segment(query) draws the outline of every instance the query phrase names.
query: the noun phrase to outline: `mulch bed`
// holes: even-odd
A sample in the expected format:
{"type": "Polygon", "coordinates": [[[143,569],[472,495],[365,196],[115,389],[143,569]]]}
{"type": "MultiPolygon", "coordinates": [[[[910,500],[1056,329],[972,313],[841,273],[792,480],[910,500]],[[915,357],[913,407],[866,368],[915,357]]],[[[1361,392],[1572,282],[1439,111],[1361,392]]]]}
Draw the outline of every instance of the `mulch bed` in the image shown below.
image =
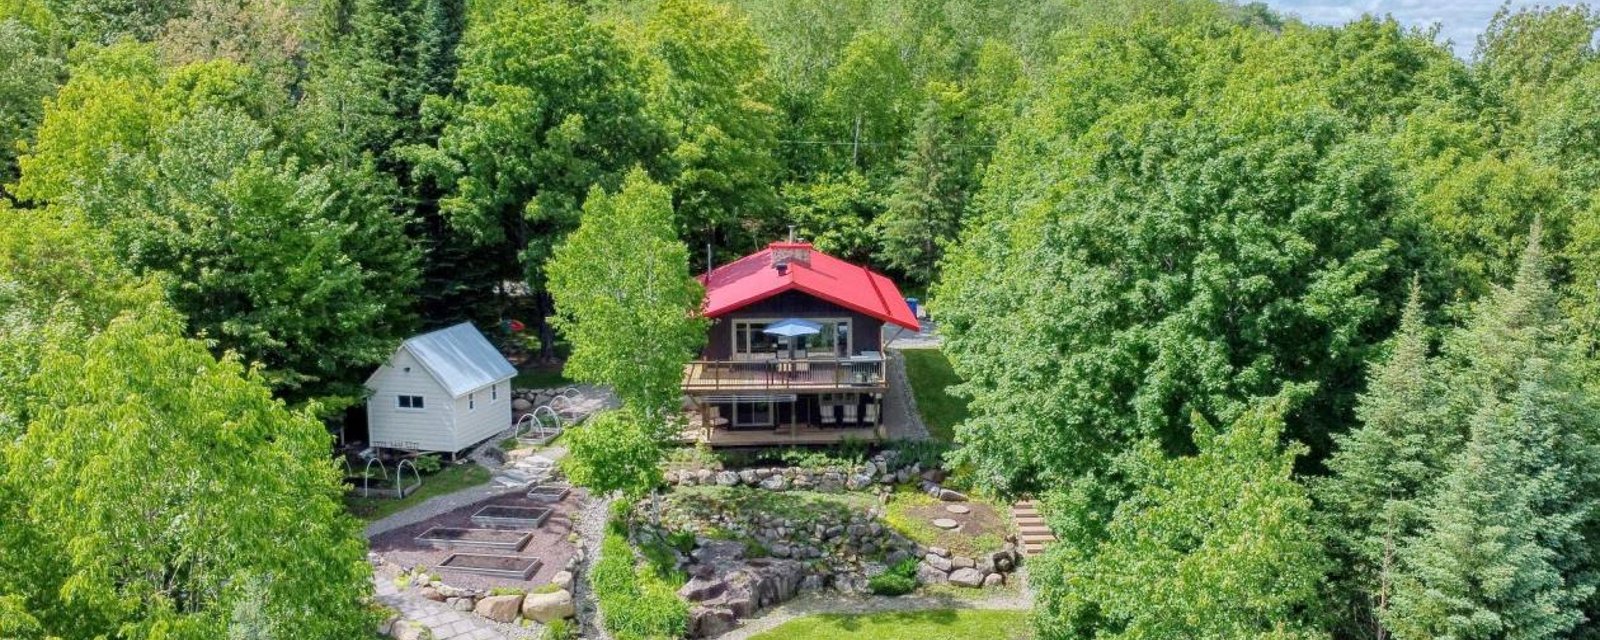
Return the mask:
{"type": "Polygon", "coordinates": [[[583,492],[577,488],[566,499],[557,503],[533,501],[518,493],[487,499],[418,523],[381,534],[370,541],[370,548],[388,561],[405,567],[424,566],[438,574],[446,584],[463,588],[490,589],[496,587],[531,588],[546,583],[563,568],[576,551],[576,547],[567,540],[573,529],[572,519],[583,492]],[[480,528],[471,522],[471,515],[488,505],[524,507],[549,507],[552,512],[541,528],[532,530],[532,536],[526,546],[516,553],[458,549],[438,549],[426,544],[416,543],[415,538],[433,527],[480,528]],[[450,554],[459,552],[536,557],[542,561],[540,568],[527,581],[514,579],[432,570],[450,554]]]}

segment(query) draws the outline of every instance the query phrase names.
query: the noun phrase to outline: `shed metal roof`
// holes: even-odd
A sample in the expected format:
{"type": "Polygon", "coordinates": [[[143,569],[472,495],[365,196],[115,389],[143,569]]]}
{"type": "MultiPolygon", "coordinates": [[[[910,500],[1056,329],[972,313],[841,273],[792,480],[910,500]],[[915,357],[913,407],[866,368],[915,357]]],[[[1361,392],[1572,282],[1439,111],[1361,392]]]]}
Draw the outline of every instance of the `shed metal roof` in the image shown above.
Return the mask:
{"type": "Polygon", "coordinates": [[[454,398],[474,390],[516,376],[516,370],[473,324],[467,322],[410,338],[403,344],[454,398]]]}

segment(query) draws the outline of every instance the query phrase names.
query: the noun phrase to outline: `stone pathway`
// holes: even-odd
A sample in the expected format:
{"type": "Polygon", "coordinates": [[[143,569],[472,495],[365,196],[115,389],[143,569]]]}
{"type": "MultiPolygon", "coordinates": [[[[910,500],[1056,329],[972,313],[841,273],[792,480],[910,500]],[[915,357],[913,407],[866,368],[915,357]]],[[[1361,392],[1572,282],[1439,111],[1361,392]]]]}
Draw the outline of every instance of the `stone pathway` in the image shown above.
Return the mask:
{"type": "Polygon", "coordinates": [[[573,517],[575,531],[579,536],[585,553],[576,572],[573,589],[584,638],[595,640],[610,640],[610,636],[603,627],[597,601],[588,580],[600,555],[602,541],[613,498],[609,497],[591,497],[583,503],[573,517]]]}
{"type": "Polygon", "coordinates": [[[888,612],[903,612],[950,609],[1027,610],[1032,608],[1031,596],[1026,587],[1027,577],[1025,568],[1012,575],[1025,586],[1002,595],[966,598],[947,595],[909,595],[896,597],[880,596],[846,595],[834,593],[812,593],[801,596],[784,604],[765,610],[759,617],[745,620],[740,627],[721,636],[715,640],[746,640],[796,618],[820,614],[858,614],[888,612]]]}
{"type": "Polygon", "coordinates": [[[525,489],[518,487],[506,487],[489,483],[472,487],[452,493],[434,497],[416,505],[368,524],[364,531],[366,537],[371,538],[395,529],[407,526],[490,498],[508,494],[525,489]]]}
{"type": "Polygon", "coordinates": [[[379,602],[400,612],[402,621],[395,624],[404,624],[408,621],[420,624],[428,628],[435,640],[516,640],[539,638],[539,632],[496,623],[468,612],[457,611],[442,603],[405,594],[394,583],[393,577],[374,573],[376,597],[379,602]]]}

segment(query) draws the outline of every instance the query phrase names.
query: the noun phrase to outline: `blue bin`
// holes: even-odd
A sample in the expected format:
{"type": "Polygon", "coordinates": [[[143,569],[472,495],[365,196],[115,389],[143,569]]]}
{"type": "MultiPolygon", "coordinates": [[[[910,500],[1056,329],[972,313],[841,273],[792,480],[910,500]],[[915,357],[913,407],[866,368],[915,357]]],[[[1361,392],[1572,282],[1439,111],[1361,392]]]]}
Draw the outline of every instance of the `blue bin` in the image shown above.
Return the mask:
{"type": "Polygon", "coordinates": [[[913,317],[921,318],[919,307],[920,302],[918,298],[907,297],[905,300],[911,310],[913,317]]]}

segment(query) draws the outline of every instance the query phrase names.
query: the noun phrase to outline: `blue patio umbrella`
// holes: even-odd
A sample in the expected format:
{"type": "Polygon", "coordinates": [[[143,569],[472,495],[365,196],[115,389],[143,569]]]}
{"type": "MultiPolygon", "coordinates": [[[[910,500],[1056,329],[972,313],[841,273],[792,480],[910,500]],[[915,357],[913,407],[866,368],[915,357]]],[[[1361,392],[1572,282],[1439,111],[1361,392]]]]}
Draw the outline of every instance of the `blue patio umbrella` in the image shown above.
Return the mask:
{"type": "Polygon", "coordinates": [[[817,322],[796,318],[790,318],[768,324],[762,331],[766,334],[780,336],[789,340],[789,358],[794,359],[794,337],[819,334],[823,326],[817,322]]]}
{"type": "Polygon", "coordinates": [[[792,337],[819,334],[822,328],[820,323],[797,318],[789,318],[769,324],[763,329],[763,333],[785,337],[792,337]]]}

